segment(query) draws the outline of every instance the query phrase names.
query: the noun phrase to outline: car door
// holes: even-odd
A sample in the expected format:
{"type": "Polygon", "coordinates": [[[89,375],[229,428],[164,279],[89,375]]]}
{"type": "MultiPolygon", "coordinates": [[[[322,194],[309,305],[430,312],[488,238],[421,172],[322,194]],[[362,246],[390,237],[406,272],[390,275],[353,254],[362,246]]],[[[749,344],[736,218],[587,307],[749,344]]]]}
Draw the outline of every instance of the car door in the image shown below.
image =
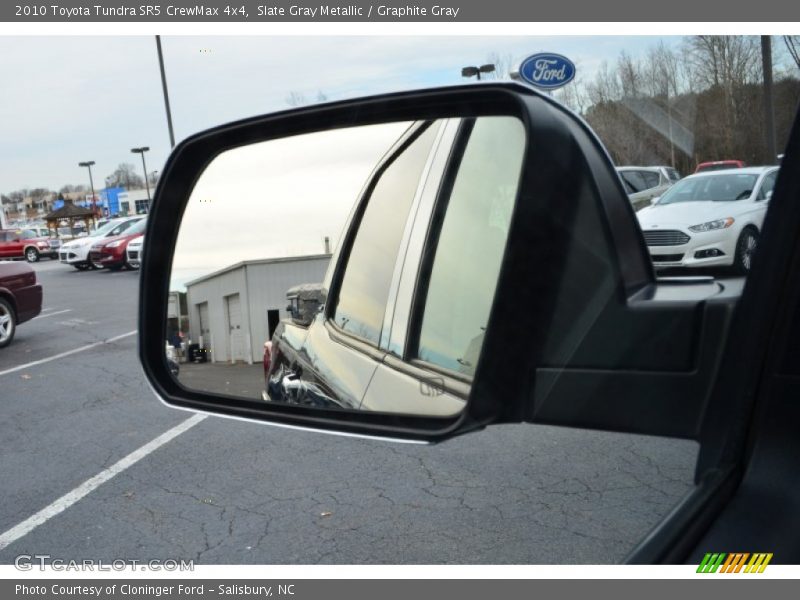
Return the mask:
{"type": "Polygon", "coordinates": [[[381,342],[384,320],[396,289],[395,275],[402,260],[401,246],[406,238],[414,209],[422,193],[442,128],[442,122],[417,124],[404,136],[376,170],[366,187],[366,191],[350,223],[344,250],[332,258],[325,310],[308,326],[308,330],[291,322],[285,322],[278,334],[274,364],[268,385],[271,398],[295,404],[358,408],[375,370],[385,354],[381,342]]]}
{"type": "Polygon", "coordinates": [[[24,248],[25,242],[23,239],[23,232],[18,230],[14,231],[6,231],[6,257],[12,258],[16,258],[24,256],[24,248]]]}
{"type": "Polygon", "coordinates": [[[800,560],[800,538],[797,534],[797,508],[800,504],[800,488],[797,484],[797,460],[800,455],[800,412],[797,400],[800,395],[800,243],[797,233],[800,223],[800,123],[796,119],[780,169],[765,176],[763,186],[774,186],[753,264],[721,348],[720,364],[697,437],[701,444],[695,474],[697,486],[630,554],[628,561],[638,563],[671,562],[700,563],[706,553],[720,550],[770,553],[772,563],[795,564],[800,560]]]}

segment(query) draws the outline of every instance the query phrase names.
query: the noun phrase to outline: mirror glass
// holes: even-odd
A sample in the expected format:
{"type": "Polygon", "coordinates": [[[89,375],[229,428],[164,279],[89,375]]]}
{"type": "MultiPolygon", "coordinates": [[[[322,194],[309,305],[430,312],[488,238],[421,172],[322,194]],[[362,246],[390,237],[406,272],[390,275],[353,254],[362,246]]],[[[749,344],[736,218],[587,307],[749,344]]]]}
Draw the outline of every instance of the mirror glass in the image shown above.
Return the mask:
{"type": "Polygon", "coordinates": [[[426,416],[454,416],[464,409],[481,350],[517,192],[526,140],[523,124],[514,117],[490,116],[477,118],[395,123],[330,130],[242,146],[218,155],[201,175],[186,205],[172,262],[165,349],[171,372],[185,388],[253,400],[331,409],[365,410],[426,416]]]}

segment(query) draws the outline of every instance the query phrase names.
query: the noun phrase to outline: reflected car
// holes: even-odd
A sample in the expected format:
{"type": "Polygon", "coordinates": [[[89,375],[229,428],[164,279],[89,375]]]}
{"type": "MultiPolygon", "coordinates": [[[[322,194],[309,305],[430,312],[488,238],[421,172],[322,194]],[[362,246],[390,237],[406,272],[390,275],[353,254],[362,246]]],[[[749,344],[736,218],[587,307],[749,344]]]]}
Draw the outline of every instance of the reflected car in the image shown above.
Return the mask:
{"type": "Polygon", "coordinates": [[[297,365],[307,363],[307,358],[301,357],[309,327],[325,302],[326,294],[324,284],[302,284],[289,289],[286,294],[288,303],[287,310],[291,316],[281,321],[273,334],[273,341],[266,341],[264,345],[263,364],[266,390],[262,395],[263,399],[323,408],[345,407],[335,395],[324,391],[324,386],[305,380],[302,376],[303,368],[297,365]]]}
{"type": "Polygon", "coordinates": [[[621,166],[616,169],[622,180],[630,200],[636,210],[646,207],[653,198],[661,196],[670,187],[681,178],[677,170],[668,166],[651,166],[647,167],[631,166],[621,166]]]}
{"type": "Polygon", "coordinates": [[[751,167],[721,171],[711,171],[690,176],[677,183],[651,205],[638,212],[637,216],[655,267],[684,267],[733,266],[738,273],[745,274],[749,271],[778,171],[778,167],[751,167]]]}
{"type": "Polygon", "coordinates": [[[0,348],[8,346],[13,339],[18,325],[34,318],[41,312],[42,302],[42,287],[37,281],[36,273],[28,264],[17,262],[0,262],[0,348]]]}
{"type": "Polygon", "coordinates": [[[59,259],[61,263],[70,265],[79,270],[85,270],[90,268],[94,268],[88,256],[92,246],[96,244],[100,239],[120,235],[144,217],[130,217],[113,220],[93,232],[92,235],[75,239],[62,245],[59,251],[59,259]]]}

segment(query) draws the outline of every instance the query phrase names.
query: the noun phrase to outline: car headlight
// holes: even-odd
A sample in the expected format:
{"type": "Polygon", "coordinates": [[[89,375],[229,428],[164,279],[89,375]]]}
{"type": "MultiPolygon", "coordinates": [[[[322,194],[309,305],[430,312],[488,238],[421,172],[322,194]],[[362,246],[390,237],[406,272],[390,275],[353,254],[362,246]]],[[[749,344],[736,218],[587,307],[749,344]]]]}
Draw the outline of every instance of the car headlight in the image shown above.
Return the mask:
{"type": "Polygon", "coordinates": [[[695,232],[704,232],[727,228],[733,224],[735,220],[732,216],[727,218],[719,219],[688,227],[689,230],[695,232]]]}
{"type": "Polygon", "coordinates": [[[119,240],[110,243],[105,247],[110,248],[115,248],[119,246],[125,242],[123,240],[119,240]]]}
{"type": "Polygon", "coordinates": [[[43,248],[49,248],[49,246],[48,242],[43,242],[39,241],[41,242],[37,242],[38,247],[43,248]]]}

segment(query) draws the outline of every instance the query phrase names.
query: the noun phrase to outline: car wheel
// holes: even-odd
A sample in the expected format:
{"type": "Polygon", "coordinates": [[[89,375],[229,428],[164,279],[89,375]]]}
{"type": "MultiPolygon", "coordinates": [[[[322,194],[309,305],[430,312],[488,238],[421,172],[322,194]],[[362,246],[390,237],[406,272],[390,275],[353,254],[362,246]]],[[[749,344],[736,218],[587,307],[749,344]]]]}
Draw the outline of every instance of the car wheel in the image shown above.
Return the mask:
{"type": "Polygon", "coordinates": [[[734,268],[740,274],[745,275],[749,273],[752,265],[752,260],[756,250],[758,236],[756,231],[750,228],[746,228],[741,233],[737,242],[734,261],[734,268]]]}
{"type": "Polygon", "coordinates": [[[115,271],[113,272],[119,271],[122,269],[123,265],[119,264],[120,265],[111,265],[107,267],[110,271],[115,271]]]}
{"type": "Polygon", "coordinates": [[[0,297],[0,348],[4,347],[9,345],[13,339],[16,328],[16,318],[14,310],[11,304],[7,299],[0,297]]]}
{"type": "Polygon", "coordinates": [[[39,251],[32,247],[30,247],[25,250],[25,257],[28,262],[33,263],[39,261],[39,251]]]}
{"type": "Polygon", "coordinates": [[[83,263],[76,263],[72,265],[74,266],[74,268],[79,271],[85,271],[89,269],[91,267],[87,264],[83,263]]]}

